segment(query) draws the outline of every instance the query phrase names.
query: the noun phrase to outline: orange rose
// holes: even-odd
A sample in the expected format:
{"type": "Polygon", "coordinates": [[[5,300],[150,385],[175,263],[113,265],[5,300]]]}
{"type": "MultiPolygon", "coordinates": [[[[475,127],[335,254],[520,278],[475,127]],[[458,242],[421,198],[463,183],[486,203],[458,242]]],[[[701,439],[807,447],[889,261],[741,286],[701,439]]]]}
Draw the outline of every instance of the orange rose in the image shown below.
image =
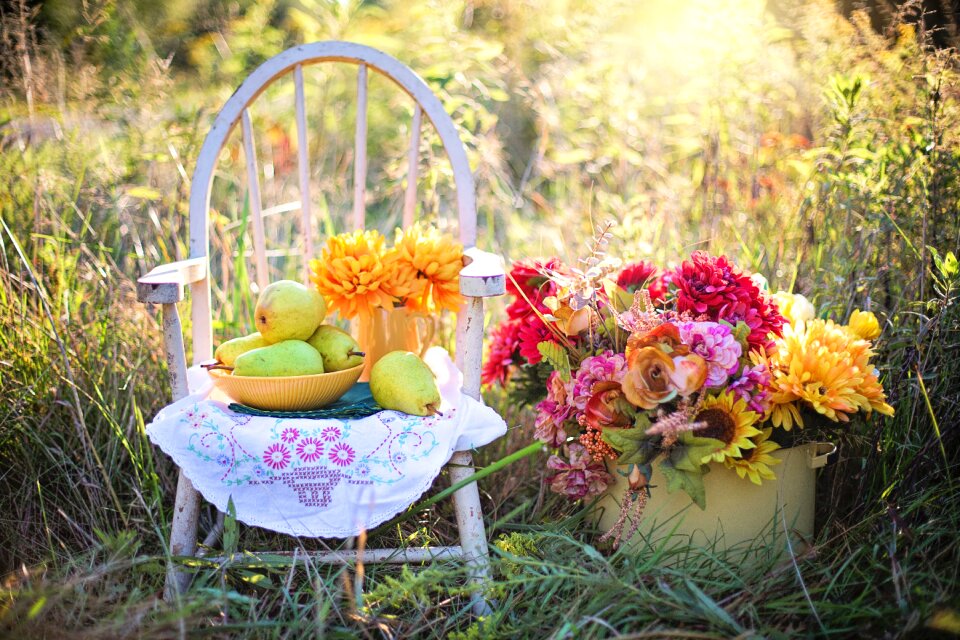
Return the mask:
{"type": "Polygon", "coordinates": [[[631,352],[628,361],[629,369],[622,381],[622,389],[627,400],[635,406],[645,409],[653,409],[659,404],[674,399],[678,390],[670,380],[675,368],[674,360],[657,346],[647,346],[631,352]]]}
{"type": "Polygon", "coordinates": [[[586,405],[583,418],[587,424],[597,430],[602,430],[606,428],[623,428],[632,425],[633,419],[627,412],[631,410],[628,404],[622,399],[624,395],[620,384],[612,381],[596,382],[592,389],[593,393],[586,405]]]}
{"type": "Polygon", "coordinates": [[[633,353],[649,346],[665,345],[676,355],[684,355],[689,353],[689,347],[681,342],[678,327],[671,323],[664,323],[643,334],[634,334],[628,339],[625,354],[629,365],[633,353]]]}
{"type": "Polygon", "coordinates": [[[679,395],[686,397],[702,388],[706,380],[708,370],[706,361],[696,353],[673,357],[674,368],[669,375],[671,383],[677,388],[679,395]]]}

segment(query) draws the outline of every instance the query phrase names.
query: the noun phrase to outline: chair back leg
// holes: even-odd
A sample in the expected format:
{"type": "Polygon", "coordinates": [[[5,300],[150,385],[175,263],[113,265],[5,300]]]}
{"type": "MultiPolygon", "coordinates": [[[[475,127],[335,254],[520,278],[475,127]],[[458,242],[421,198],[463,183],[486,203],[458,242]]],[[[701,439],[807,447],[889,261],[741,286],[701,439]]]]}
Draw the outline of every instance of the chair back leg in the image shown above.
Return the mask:
{"type": "MultiPolygon", "coordinates": [[[[468,569],[470,582],[479,588],[472,598],[472,608],[476,615],[488,615],[492,612],[484,594],[484,589],[489,586],[490,578],[489,554],[477,482],[472,482],[455,492],[453,496],[454,506],[460,537],[461,546],[468,569]]],[[[455,484],[475,473],[470,452],[455,452],[452,457],[448,467],[452,485],[455,484]]]]}

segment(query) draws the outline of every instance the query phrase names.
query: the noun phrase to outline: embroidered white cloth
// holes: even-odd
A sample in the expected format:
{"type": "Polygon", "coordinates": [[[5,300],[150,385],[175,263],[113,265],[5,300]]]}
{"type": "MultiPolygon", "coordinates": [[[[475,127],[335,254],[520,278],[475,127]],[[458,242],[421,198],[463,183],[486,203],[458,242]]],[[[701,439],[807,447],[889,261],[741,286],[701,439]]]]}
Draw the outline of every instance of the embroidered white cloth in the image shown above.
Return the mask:
{"type": "Polygon", "coordinates": [[[230,399],[214,388],[207,373],[198,367],[189,369],[191,395],[162,409],[146,429],[151,441],[171,457],[205,498],[223,512],[232,496],[238,521],[295,536],[322,537],[347,537],[384,522],[416,501],[429,487],[453,453],[482,446],[505,434],[506,425],[500,416],[482,403],[461,393],[462,377],[445,350],[434,346],[423,358],[436,375],[443,402],[439,414],[425,419],[387,410],[362,419],[293,419],[244,415],[229,410],[230,399]]]}

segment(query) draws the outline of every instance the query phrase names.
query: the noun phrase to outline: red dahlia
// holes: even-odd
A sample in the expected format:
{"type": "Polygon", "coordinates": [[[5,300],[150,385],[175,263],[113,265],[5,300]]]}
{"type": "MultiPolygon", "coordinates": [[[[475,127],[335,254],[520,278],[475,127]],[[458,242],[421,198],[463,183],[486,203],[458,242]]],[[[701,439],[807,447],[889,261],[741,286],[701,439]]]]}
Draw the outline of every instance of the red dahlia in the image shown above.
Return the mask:
{"type": "Polygon", "coordinates": [[[713,321],[723,320],[735,325],[741,320],[752,329],[748,339],[751,348],[762,348],[767,350],[773,346],[768,334],[781,335],[784,321],[777,308],[768,295],[761,291],[752,279],[724,256],[714,256],[702,251],[697,251],[670,274],[670,282],[674,286],[678,312],[690,312],[696,315],[704,315],[713,321]]]}
{"type": "Polygon", "coordinates": [[[484,385],[491,385],[498,382],[502,387],[507,382],[513,366],[517,363],[517,352],[519,344],[519,337],[520,323],[513,321],[505,321],[492,330],[491,340],[486,358],[484,359],[481,376],[484,385]]]}
{"type": "Polygon", "coordinates": [[[537,316],[531,315],[518,322],[521,326],[518,332],[518,347],[519,353],[530,365],[536,365],[543,359],[538,347],[539,343],[545,341],[558,342],[557,338],[537,316]]]}
{"type": "Polygon", "coordinates": [[[666,287],[662,274],[656,265],[645,260],[625,264],[617,277],[617,285],[633,294],[645,285],[653,300],[658,300],[664,298],[666,287]]]}
{"type": "Polygon", "coordinates": [[[566,267],[558,258],[554,257],[546,260],[536,259],[524,259],[514,262],[506,282],[506,291],[515,299],[507,308],[508,316],[512,319],[518,319],[532,313],[531,302],[543,313],[547,312],[546,308],[541,302],[543,298],[555,295],[557,291],[557,285],[546,274],[553,272],[563,273],[567,271],[566,267]]]}

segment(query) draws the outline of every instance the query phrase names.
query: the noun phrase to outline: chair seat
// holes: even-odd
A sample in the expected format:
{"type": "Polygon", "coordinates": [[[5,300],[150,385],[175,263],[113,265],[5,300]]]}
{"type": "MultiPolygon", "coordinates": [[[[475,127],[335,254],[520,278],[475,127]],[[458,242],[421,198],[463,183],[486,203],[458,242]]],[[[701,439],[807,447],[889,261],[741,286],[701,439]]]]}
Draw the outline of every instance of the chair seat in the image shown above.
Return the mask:
{"type": "Polygon", "coordinates": [[[300,550],[250,552],[228,556],[204,556],[203,561],[219,564],[270,566],[289,566],[299,561],[308,561],[325,564],[352,565],[362,563],[401,564],[463,559],[465,554],[461,546],[451,546],[365,549],[361,551],[355,550],[309,552],[300,550]]]}

